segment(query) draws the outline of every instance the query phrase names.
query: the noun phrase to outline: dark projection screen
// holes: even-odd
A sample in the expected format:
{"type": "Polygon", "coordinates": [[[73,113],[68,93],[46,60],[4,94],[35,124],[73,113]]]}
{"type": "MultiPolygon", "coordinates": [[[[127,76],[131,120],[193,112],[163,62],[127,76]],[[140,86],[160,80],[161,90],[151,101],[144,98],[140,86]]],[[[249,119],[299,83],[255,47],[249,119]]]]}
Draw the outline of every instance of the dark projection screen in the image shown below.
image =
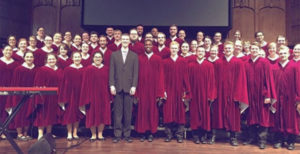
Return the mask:
{"type": "Polygon", "coordinates": [[[214,27],[227,27],[231,26],[230,21],[230,0],[84,0],[82,8],[82,22],[83,26],[104,26],[108,25],[121,26],[131,26],[141,24],[147,26],[169,26],[173,24],[180,26],[214,27]]]}

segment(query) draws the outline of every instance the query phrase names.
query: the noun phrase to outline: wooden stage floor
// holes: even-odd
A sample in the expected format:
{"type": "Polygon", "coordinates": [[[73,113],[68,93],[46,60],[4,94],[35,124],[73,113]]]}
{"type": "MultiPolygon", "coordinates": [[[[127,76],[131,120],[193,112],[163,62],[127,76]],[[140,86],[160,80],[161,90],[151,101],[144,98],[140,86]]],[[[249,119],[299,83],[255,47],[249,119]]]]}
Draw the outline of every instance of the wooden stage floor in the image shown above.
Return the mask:
{"type": "MultiPolygon", "coordinates": [[[[57,154],[67,153],[74,154],[86,154],[101,153],[124,154],[164,154],[168,153],[173,154],[194,154],[198,153],[205,154],[265,154],[300,154],[300,143],[296,144],[296,148],[294,151],[290,151],[285,148],[277,149],[273,149],[271,145],[268,144],[266,150],[260,150],[257,146],[253,145],[246,145],[248,146],[241,145],[237,147],[233,147],[228,144],[230,143],[222,142],[218,142],[213,145],[201,144],[195,145],[191,140],[185,140],[184,143],[178,144],[175,139],[168,143],[165,143],[163,138],[156,138],[152,143],[146,142],[140,142],[139,139],[135,138],[133,143],[128,143],[122,140],[122,141],[116,144],[112,144],[112,138],[108,138],[104,141],[96,141],[92,143],[87,139],[82,138],[78,141],[67,141],[63,138],[56,139],[57,154]],[[72,146],[74,148],[67,149],[72,146]]],[[[14,149],[9,145],[8,141],[2,140],[0,143],[0,154],[6,154],[15,153],[14,149]]],[[[27,151],[32,144],[36,142],[36,139],[27,142],[21,141],[17,141],[17,144],[20,146],[24,153],[27,153],[27,151]]]]}

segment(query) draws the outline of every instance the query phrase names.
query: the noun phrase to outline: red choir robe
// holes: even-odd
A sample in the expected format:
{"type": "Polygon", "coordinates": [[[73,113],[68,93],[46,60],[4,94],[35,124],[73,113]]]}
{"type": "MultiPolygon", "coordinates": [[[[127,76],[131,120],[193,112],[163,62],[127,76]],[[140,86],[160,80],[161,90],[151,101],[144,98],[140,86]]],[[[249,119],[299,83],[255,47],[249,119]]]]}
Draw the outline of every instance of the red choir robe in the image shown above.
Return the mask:
{"type": "Polygon", "coordinates": [[[53,44],[52,43],[51,48],[52,48],[54,53],[58,53],[59,49],[59,45],[53,44]]]}
{"type": "MultiPolygon", "coordinates": [[[[211,105],[211,113],[212,111],[211,118],[211,128],[214,129],[220,129],[224,128],[223,109],[224,105],[222,103],[218,103],[218,97],[211,105]]],[[[209,57],[208,56],[208,61],[212,63],[214,66],[215,81],[217,93],[218,92],[220,91],[219,88],[222,76],[220,69],[221,69],[220,65],[222,64],[222,59],[218,58],[217,58],[213,60],[209,57]]]]}
{"type": "Polygon", "coordinates": [[[86,58],[83,58],[82,56],[81,64],[84,66],[82,67],[86,67],[92,64],[92,56],[90,55],[86,58]]]}
{"type": "Polygon", "coordinates": [[[170,56],[170,49],[167,47],[165,47],[160,50],[159,49],[158,47],[153,47],[153,52],[157,55],[158,55],[163,59],[169,58],[170,56]]]}
{"type": "Polygon", "coordinates": [[[63,58],[60,56],[58,56],[57,62],[57,66],[62,69],[64,70],[66,67],[72,64],[72,59],[68,58],[67,59],[63,58]]]}
{"type": "Polygon", "coordinates": [[[115,42],[111,44],[110,44],[107,46],[108,48],[109,49],[113,52],[120,50],[122,45],[121,46],[121,42],[119,45],[115,44],[115,42]]]}
{"type": "Polygon", "coordinates": [[[95,52],[99,52],[103,53],[104,51],[104,55],[102,63],[106,66],[109,67],[110,63],[110,57],[112,53],[113,52],[109,49],[107,47],[105,51],[100,50],[102,49],[100,48],[93,53],[90,55],[93,57],[95,52]]]}
{"type": "Polygon", "coordinates": [[[80,95],[82,84],[82,77],[84,69],[82,65],[81,68],[76,68],[72,66],[75,64],[71,64],[71,65],[67,67],[64,69],[64,73],[62,83],[60,87],[59,102],[65,105],[65,109],[62,121],[62,124],[65,125],[77,122],[83,119],[84,115],[80,112],[79,107],[80,95]]]}
{"type": "Polygon", "coordinates": [[[91,128],[93,126],[98,126],[101,124],[110,125],[111,123],[111,119],[110,96],[108,84],[109,76],[109,71],[108,67],[104,65],[103,67],[99,68],[93,64],[85,68],[83,75],[80,96],[80,101],[79,105],[80,107],[85,106],[86,112],[86,126],[87,128],[91,128]]]}
{"type": "Polygon", "coordinates": [[[44,41],[42,41],[38,39],[36,39],[37,41],[37,46],[36,44],[37,48],[41,48],[45,45],[44,41]]]}
{"type": "Polygon", "coordinates": [[[97,46],[92,46],[92,42],[90,45],[89,43],[89,49],[88,53],[91,54],[98,50],[100,46],[99,46],[97,42],[97,46]]]}
{"type": "Polygon", "coordinates": [[[186,98],[190,98],[190,87],[188,79],[188,65],[187,61],[183,58],[178,56],[178,57],[175,62],[170,58],[164,59],[163,62],[164,74],[164,78],[165,88],[167,96],[167,100],[163,106],[163,119],[164,123],[170,123],[174,122],[178,124],[185,124],[186,121],[185,116],[185,106],[183,100],[184,93],[186,93],[186,98]]]}
{"type": "Polygon", "coordinates": [[[197,130],[200,126],[203,130],[210,131],[211,129],[211,125],[210,106],[211,102],[216,99],[216,95],[217,93],[215,79],[214,68],[213,64],[206,60],[202,60],[204,61],[201,64],[197,61],[196,61],[189,63],[188,71],[189,73],[189,78],[191,89],[191,95],[193,96],[190,105],[190,125],[192,130],[197,130]]]}
{"type": "Polygon", "coordinates": [[[20,54],[24,54],[20,52],[22,51],[19,52],[18,50],[17,52],[13,52],[12,57],[12,58],[20,64],[24,64],[22,63],[24,62],[23,55],[20,54]]]}
{"type": "Polygon", "coordinates": [[[185,57],[184,57],[181,55],[179,56],[183,57],[188,63],[195,62],[197,60],[197,56],[195,55],[189,55],[185,57]]]}
{"type": "MultiPolygon", "coordinates": [[[[60,111],[58,103],[58,95],[43,95],[41,96],[35,96],[34,100],[34,104],[29,107],[29,113],[35,113],[36,115],[33,125],[39,127],[45,127],[47,126],[56,124],[60,122],[60,111]],[[31,107],[32,107],[33,106],[37,108],[30,108],[31,107]]],[[[63,71],[61,71],[63,70],[58,68],[55,70],[47,66],[41,66],[37,71],[34,81],[34,86],[41,87],[59,87],[61,83],[63,71]]]]}
{"type": "Polygon", "coordinates": [[[274,80],[276,88],[276,92],[278,100],[276,104],[277,104],[277,111],[275,114],[275,122],[274,131],[277,132],[287,133],[297,135],[299,135],[299,126],[298,124],[300,116],[296,109],[296,105],[300,102],[300,78],[299,65],[295,64],[295,62],[291,61],[290,60],[284,68],[280,63],[277,63],[276,67],[274,67],[273,72],[274,80]]]}
{"type": "Polygon", "coordinates": [[[267,57],[266,59],[268,60],[271,68],[272,69],[276,66],[279,60],[279,58],[274,59],[267,57]]]}
{"type": "MultiPolygon", "coordinates": [[[[27,65],[23,65],[17,67],[14,71],[13,78],[12,76],[11,86],[14,87],[33,87],[35,74],[36,74],[36,68],[28,68],[27,65]]],[[[29,116],[28,118],[29,105],[32,105],[32,99],[28,99],[30,100],[27,100],[19,111],[16,115],[12,122],[10,127],[16,129],[14,128],[19,128],[23,127],[30,126],[31,122],[33,122],[33,118],[32,120],[29,116]]],[[[6,105],[6,109],[13,108],[15,108],[18,104],[20,100],[21,100],[23,96],[12,96],[10,97],[9,97],[7,102],[6,105]]]]}
{"type": "Polygon", "coordinates": [[[216,121],[217,125],[218,123],[217,128],[224,128],[228,131],[233,131],[235,132],[240,131],[240,114],[244,112],[248,107],[247,83],[246,78],[245,70],[243,62],[239,59],[233,56],[228,63],[225,56],[220,60],[222,61],[214,67],[218,67],[215,70],[217,75],[220,75],[218,80],[217,85],[218,90],[217,95],[218,98],[216,103],[222,104],[222,108],[221,113],[212,113],[215,114],[221,114],[223,118],[223,123],[220,123],[220,121],[216,121]]]}
{"type": "Polygon", "coordinates": [[[34,52],[38,50],[38,48],[33,48],[30,46],[28,46],[27,49],[29,51],[34,52]]]}
{"type": "Polygon", "coordinates": [[[111,38],[107,37],[107,39],[108,45],[114,43],[114,39],[115,40],[112,36],[111,38]]]}
{"type": "Polygon", "coordinates": [[[129,50],[133,51],[134,52],[138,55],[144,54],[145,50],[144,49],[144,44],[137,41],[138,42],[132,43],[130,43],[129,46],[129,50]]]}
{"type": "Polygon", "coordinates": [[[274,114],[276,111],[274,104],[277,100],[274,82],[273,79],[272,69],[268,61],[264,58],[258,57],[254,63],[251,58],[245,63],[245,67],[247,79],[248,96],[249,104],[249,108],[247,114],[247,125],[257,125],[265,127],[274,127],[274,114]],[[265,104],[264,102],[265,98],[271,98],[271,104],[265,104]]]}
{"type": "MultiPolygon", "coordinates": [[[[81,47],[80,46],[78,47],[74,44],[72,44],[71,47],[71,53],[78,51],[81,52],[81,47]]],[[[92,53],[93,49],[91,52],[89,51],[90,52],[88,53],[92,53]]],[[[89,50],[91,49],[91,45],[90,48],[89,50]]],[[[96,50],[96,49],[95,48],[95,50],[96,50]]]]}
{"type": "Polygon", "coordinates": [[[157,132],[159,116],[157,104],[157,98],[164,98],[164,84],[163,69],[162,60],[160,56],[153,54],[150,58],[144,53],[139,56],[139,77],[137,89],[137,94],[136,94],[138,101],[137,113],[135,125],[135,128],[138,133],[144,133],[147,131],[151,131],[151,133],[157,132]]]}
{"type": "MultiPolygon", "coordinates": [[[[3,61],[0,58],[0,87],[9,87],[11,84],[11,80],[13,76],[13,73],[16,67],[18,67],[20,65],[17,61],[13,61],[12,63],[7,64],[3,61]]],[[[8,114],[7,113],[5,110],[5,108],[7,101],[8,96],[0,96],[0,121],[3,123],[6,118],[8,114]]]]}
{"type": "Polygon", "coordinates": [[[39,49],[35,52],[34,51],[34,56],[35,60],[34,58],[34,63],[36,67],[41,67],[45,65],[46,59],[48,53],[53,53],[53,49],[51,47],[52,51],[48,52],[47,52],[42,48],[41,48],[39,49]]]}
{"type": "MultiPolygon", "coordinates": [[[[173,39],[169,38],[167,39],[166,39],[165,43],[166,47],[170,47],[170,42],[171,44],[172,40],[173,39]]],[[[181,45],[184,41],[181,39],[177,37],[174,41],[178,42],[180,46],[181,46],[181,45]]]]}

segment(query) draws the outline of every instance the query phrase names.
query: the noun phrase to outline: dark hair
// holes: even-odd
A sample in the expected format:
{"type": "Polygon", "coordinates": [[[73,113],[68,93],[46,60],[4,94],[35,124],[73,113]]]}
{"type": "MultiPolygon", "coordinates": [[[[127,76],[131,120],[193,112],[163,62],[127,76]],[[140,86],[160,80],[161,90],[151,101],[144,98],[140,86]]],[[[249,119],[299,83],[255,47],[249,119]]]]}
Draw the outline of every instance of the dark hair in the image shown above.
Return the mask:
{"type": "Polygon", "coordinates": [[[98,51],[97,51],[93,53],[92,58],[94,59],[95,56],[98,52],[102,57],[102,64],[104,61],[104,56],[102,52],[98,51]]]}
{"type": "Polygon", "coordinates": [[[256,34],[253,36],[257,37],[258,33],[262,33],[264,35],[262,31],[258,31],[254,33],[256,34]]]}
{"type": "Polygon", "coordinates": [[[69,53],[71,51],[68,45],[64,43],[63,42],[60,46],[59,44],[58,51],[58,55],[60,52],[60,48],[63,47],[66,51],[67,49],[67,53],[69,53]]]}
{"type": "Polygon", "coordinates": [[[51,55],[55,57],[57,61],[57,55],[53,53],[48,53],[45,60],[45,64],[47,64],[47,60],[50,55],[51,57],[51,55]]]}
{"type": "Polygon", "coordinates": [[[98,37],[98,33],[96,31],[92,31],[91,30],[90,35],[96,34],[98,37]]]}
{"type": "Polygon", "coordinates": [[[34,58],[34,55],[32,51],[26,51],[23,56],[23,60],[27,54],[30,53],[33,55],[34,58]]]}

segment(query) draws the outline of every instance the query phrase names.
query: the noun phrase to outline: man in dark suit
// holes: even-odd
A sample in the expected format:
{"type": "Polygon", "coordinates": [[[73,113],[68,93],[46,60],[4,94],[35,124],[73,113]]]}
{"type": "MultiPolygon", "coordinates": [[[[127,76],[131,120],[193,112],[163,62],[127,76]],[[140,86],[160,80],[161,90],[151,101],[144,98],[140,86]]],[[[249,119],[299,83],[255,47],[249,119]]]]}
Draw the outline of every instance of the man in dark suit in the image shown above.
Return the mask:
{"type": "Polygon", "coordinates": [[[115,96],[114,101],[114,114],[113,112],[114,120],[114,133],[115,137],[113,140],[114,143],[118,143],[121,138],[123,132],[124,139],[129,143],[133,142],[131,138],[130,139],[131,127],[132,108],[133,102],[133,96],[135,93],[138,80],[138,56],[133,52],[129,50],[130,39],[128,34],[123,34],[121,37],[121,42],[122,46],[120,50],[112,53],[110,61],[110,67],[109,82],[110,90],[111,94],[115,96]],[[123,123],[121,122],[123,118],[123,123]]]}

